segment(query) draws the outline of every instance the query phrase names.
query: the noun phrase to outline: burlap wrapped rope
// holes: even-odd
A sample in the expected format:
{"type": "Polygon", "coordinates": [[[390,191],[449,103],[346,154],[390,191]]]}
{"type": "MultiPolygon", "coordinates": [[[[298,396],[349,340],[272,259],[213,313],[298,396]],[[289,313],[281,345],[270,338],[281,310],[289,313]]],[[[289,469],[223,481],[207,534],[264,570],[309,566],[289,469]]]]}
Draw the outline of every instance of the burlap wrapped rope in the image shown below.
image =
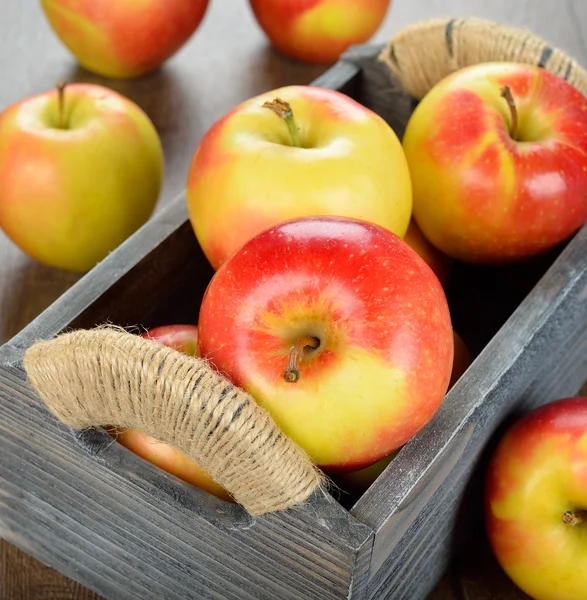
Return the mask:
{"type": "Polygon", "coordinates": [[[66,425],[78,430],[107,424],[136,428],[180,450],[193,459],[219,483],[253,516],[288,508],[304,501],[323,481],[321,474],[302,450],[280,431],[268,413],[248,395],[214,371],[205,361],[185,355],[161,344],[116,328],[105,327],[67,333],[50,340],[37,342],[26,351],[23,362],[29,380],[52,413],[66,425]]]}
{"type": "Polygon", "coordinates": [[[389,40],[380,57],[410,95],[419,100],[435,85],[449,74],[465,67],[480,63],[500,61],[523,63],[539,66],[569,82],[583,94],[587,96],[587,74],[575,61],[562,51],[551,46],[547,42],[525,29],[506,26],[490,21],[476,18],[448,18],[421,21],[406,27],[389,40]]]}

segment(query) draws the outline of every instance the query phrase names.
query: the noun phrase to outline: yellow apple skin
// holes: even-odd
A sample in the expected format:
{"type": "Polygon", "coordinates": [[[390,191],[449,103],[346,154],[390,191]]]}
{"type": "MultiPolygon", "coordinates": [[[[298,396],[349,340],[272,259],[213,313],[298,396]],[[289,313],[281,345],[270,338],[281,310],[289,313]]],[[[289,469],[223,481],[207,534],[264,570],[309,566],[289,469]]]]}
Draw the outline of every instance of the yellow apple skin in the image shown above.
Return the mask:
{"type": "Polygon", "coordinates": [[[327,64],[335,62],[349,46],[365,42],[370,39],[382,23],[390,4],[390,0],[250,0],[250,5],[259,24],[275,48],[290,57],[307,62],[327,64]]]}
{"type": "Polygon", "coordinates": [[[451,257],[474,264],[504,264],[534,256],[555,246],[577,231],[587,220],[587,195],[583,192],[587,186],[587,98],[565,81],[536,66],[511,63],[484,63],[457,71],[436,85],[420,102],[408,122],[403,141],[413,183],[413,217],[424,235],[433,245],[451,257]],[[520,124],[515,132],[513,113],[502,93],[505,87],[510,89],[520,124]]]}
{"type": "MultiPolygon", "coordinates": [[[[365,468],[349,472],[336,474],[332,476],[333,481],[339,486],[344,489],[362,492],[366,491],[383,472],[390,462],[397,456],[399,449],[388,456],[365,468]]],[[[473,359],[469,350],[460,335],[453,330],[454,350],[454,356],[453,363],[449,385],[447,391],[451,388],[471,364],[473,359]]]]}
{"type": "Polygon", "coordinates": [[[64,91],[64,128],[58,128],[58,103],[56,90],[25,99],[6,109],[0,116],[0,226],[12,241],[31,257],[50,266],[77,272],[87,272],[149,219],[159,196],[163,174],[163,153],[159,137],[151,121],[137,105],[119,94],[101,86],[86,84],[70,84],[64,91]]]}
{"type": "Polygon", "coordinates": [[[516,421],[502,437],[490,461],[486,476],[485,499],[486,527],[490,543],[497,560],[514,583],[535,600],[584,600],[587,596],[587,466],[587,398],[565,398],[550,403],[532,411],[516,421]],[[568,511],[582,516],[583,521],[571,525],[563,519],[568,511]]]}
{"type": "Polygon", "coordinates": [[[128,78],[140,76],[156,68],[180,49],[197,29],[207,9],[208,0],[41,0],[40,4],[53,30],[82,66],[95,73],[112,78],[128,78]]]}
{"type": "Polygon", "coordinates": [[[265,229],[290,219],[307,216],[338,216],[359,218],[382,226],[403,238],[408,228],[412,210],[411,183],[407,163],[399,140],[388,124],[378,115],[341,93],[309,86],[288,86],[253,98],[236,107],[213,125],[203,138],[192,160],[187,185],[187,205],[193,227],[200,244],[212,266],[216,269],[243,244],[265,229]],[[286,122],[262,104],[280,97],[291,104],[303,147],[293,146],[286,122]]]}

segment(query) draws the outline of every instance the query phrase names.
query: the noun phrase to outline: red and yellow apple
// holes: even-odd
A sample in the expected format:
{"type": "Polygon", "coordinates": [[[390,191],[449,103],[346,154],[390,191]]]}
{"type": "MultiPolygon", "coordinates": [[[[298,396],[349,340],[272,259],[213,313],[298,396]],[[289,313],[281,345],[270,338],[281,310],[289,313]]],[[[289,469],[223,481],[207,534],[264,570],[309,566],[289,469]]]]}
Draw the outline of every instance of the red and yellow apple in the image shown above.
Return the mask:
{"type": "MultiPolygon", "coordinates": [[[[209,474],[194,461],[172,446],[156,439],[135,428],[114,427],[108,429],[111,435],[122,445],[149,462],[183,480],[207,492],[227,501],[232,501],[231,497],[223,487],[211,478],[209,474]]],[[[154,328],[144,333],[142,337],[151,339],[191,356],[197,356],[197,345],[198,333],[197,326],[186,324],[175,324],[154,328]]]]}
{"type": "Polygon", "coordinates": [[[169,444],[164,443],[152,437],[137,429],[131,428],[115,428],[109,432],[119,443],[134,453],[165,471],[190,484],[224,500],[232,501],[231,497],[225,489],[210,477],[208,473],[195,462],[169,444]]]}
{"type": "Polygon", "coordinates": [[[180,49],[198,28],[207,8],[208,0],[108,0],[41,0],[41,5],[52,29],[81,65],[90,71],[110,78],[129,78],[138,76],[154,70],[180,49]]]}
{"type": "Polygon", "coordinates": [[[374,222],[403,237],[407,231],[412,211],[410,176],[401,145],[391,127],[378,115],[339,92],[307,86],[291,86],[269,92],[249,100],[236,107],[213,125],[203,138],[192,159],[187,185],[187,204],[191,221],[201,247],[215,269],[247,241],[262,231],[281,222],[300,217],[326,215],[345,216],[374,222]]]}
{"type": "Polygon", "coordinates": [[[390,4],[390,0],[250,0],[251,7],[258,23],[275,48],[290,57],[307,62],[327,64],[335,62],[349,46],[365,42],[371,38],[381,25],[390,4]]]}
{"type": "Polygon", "coordinates": [[[199,313],[199,355],[210,360],[217,369],[267,409],[283,432],[304,449],[316,464],[328,472],[355,470],[369,465],[390,454],[423,428],[439,407],[449,384],[453,359],[453,335],[447,301],[440,283],[426,263],[400,237],[374,223],[341,217],[305,217],[280,224],[259,234],[234,253],[215,273],[205,293],[199,313]]]}
{"type": "Polygon", "coordinates": [[[155,327],[145,332],[143,337],[157,341],[162,344],[191,356],[197,356],[198,348],[198,329],[196,325],[184,324],[173,324],[155,327]]]}
{"type": "Polygon", "coordinates": [[[587,467],[587,398],[565,398],[550,403],[532,411],[515,422],[501,438],[488,467],[485,492],[486,510],[486,528],[491,546],[498,561],[515,584],[536,600],[584,600],[587,596],[587,467]]]}
{"type": "Polygon", "coordinates": [[[413,249],[417,252],[432,269],[445,289],[448,284],[453,264],[452,259],[438,250],[427,240],[418,227],[415,221],[411,219],[408,229],[403,239],[413,249]]]}
{"type": "MultiPolygon", "coordinates": [[[[395,457],[399,451],[399,449],[388,456],[367,467],[354,471],[340,473],[334,477],[334,482],[343,489],[363,492],[369,488],[373,483],[383,472],[388,465],[395,457]]],[[[454,357],[451,377],[447,391],[451,389],[456,382],[466,370],[472,362],[472,356],[468,348],[461,337],[453,330],[454,348],[454,357]]]]}
{"type": "Polygon", "coordinates": [[[0,116],[0,226],[12,241],[31,257],[50,266],[80,272],[88,271],[148,220],[156,204],[162,183],[164,158],[159,136],[148,116],[132,101],[105,87],[88,84],[72,84],[63,89],[55,90],[25,99],[7,108],[0,116]]]}
{"type": "Polygon", "coordinates": [[[572,86],[544,69],[529,65],[510,63],[485,63],[462,69],[442,80],[422,99],[409,120],[403,141],[413,183],[413,216],[425,237],[435,246],[448,255],[466,262],[486,264],[499,264],[523,259],[550,249],[576,232],[587,220],[587,99],[572,86]]]}

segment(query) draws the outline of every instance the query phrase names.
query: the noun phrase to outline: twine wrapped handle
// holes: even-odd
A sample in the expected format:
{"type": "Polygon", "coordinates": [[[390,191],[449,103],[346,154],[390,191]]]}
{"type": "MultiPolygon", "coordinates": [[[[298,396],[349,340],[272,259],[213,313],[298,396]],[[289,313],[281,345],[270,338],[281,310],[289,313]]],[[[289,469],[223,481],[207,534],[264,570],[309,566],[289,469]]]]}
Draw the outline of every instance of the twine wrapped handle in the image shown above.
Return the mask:
{"type": "Polygon", "coordinates": [[[107,424],[136,428],[178,449],[194,460],[231,494],[253,516],[288,508],[304,501],[323,482],[323,477],[304,452],[281,432],[269,414],[248,395],[216,372],[203,360],[185,355],[155,341],[116,328],[103,327],[63,334],[51,340],[37,342],[26,351],[23,363],[29,380],[52,413],[65,424],[77,430],[107,424]]]}
{"type": "Polygon", "coordinates": [[[506,26],[490,21],[477,18],[445,18],[420,21],[404,28],[389,40],[380,58],[400,82],[407,93],[418,100],[424,97],[432,87],[451,73],[465,67],[480,63],[500,61],[530,64],[541,67],[567,81],[582,93],[587,96],[587,74],[575,61],[562,51],[549,45],[546,41],[525,29],[506,26]]]}

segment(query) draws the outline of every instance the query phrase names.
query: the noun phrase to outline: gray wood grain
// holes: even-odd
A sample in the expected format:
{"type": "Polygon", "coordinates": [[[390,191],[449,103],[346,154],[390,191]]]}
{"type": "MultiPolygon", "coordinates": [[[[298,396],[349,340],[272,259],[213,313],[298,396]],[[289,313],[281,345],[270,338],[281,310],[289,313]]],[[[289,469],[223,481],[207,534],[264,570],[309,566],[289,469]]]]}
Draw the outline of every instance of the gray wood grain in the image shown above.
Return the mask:
{"type": "Polygon", "coordinates": [[[162,472],[111,441],[96,445],[97,451],[89,454],[66,427],[48,418],[45,408],[22,381],[22,373],[14,367],[1,367],[0,380],[0,536],[109,598],[220,598],[224,599],[267,598],[339,598],[347,595],[352,571],[364,546],[370,551],[370,530],[356,522],[326,494],[313,498],[312,510],[296,509],[253,520],[238,506],[225,503],[162,472]]]}

